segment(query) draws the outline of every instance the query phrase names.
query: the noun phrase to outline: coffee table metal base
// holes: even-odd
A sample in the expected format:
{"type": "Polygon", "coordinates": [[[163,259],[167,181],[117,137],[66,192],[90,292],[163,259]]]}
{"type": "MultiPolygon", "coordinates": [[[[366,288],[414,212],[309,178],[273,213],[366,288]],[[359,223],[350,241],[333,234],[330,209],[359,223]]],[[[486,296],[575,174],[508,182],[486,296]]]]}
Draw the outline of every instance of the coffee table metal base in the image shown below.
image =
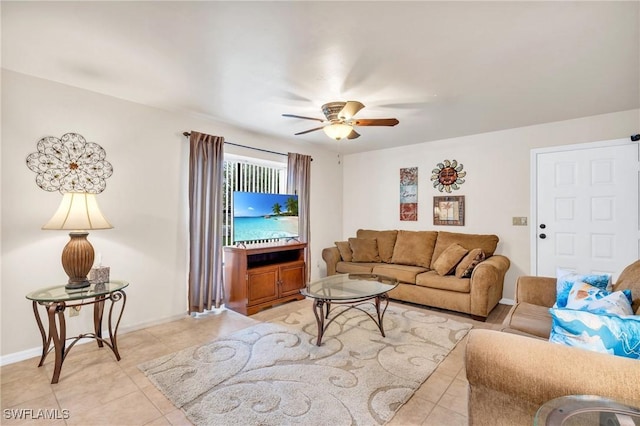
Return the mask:
{"type": "Polygon", "coordinates": [[[389,300],[387,293],[383,293],[378,295],[343,301],[339,301],[328,299],[316,299],[313,306],[315,316],[317,321],[318,331],[317,346],[321,346],[323,336],[329,325],[337,318],[344,313],[352,309],[356,309],[368,315],[378,327],[382,336],[386,338],[383,326],[384,315],[388,306],[389,300]],[[376,309],[376,316],[359,307],[371,300],[375,301],[373,303],[376,309]],[[350,305],[343,308],[345,308],[330,319],[329,316],[332,304],[341,305],[350,305]],[[383,309],[380,309],[382,300],[385,302],[383,309]]]}

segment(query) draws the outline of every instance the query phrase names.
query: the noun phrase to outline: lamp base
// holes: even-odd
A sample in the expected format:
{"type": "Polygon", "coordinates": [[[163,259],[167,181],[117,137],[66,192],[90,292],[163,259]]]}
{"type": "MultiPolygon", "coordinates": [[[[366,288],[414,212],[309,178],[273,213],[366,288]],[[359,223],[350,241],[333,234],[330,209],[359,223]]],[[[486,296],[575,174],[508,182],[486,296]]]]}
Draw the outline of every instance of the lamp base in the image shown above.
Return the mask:
{"type": "Polygon", "coordinates": [[[76,289],[88,287],[90,284],[87,275],[91,269],[94,259],[94,250],[87,238],[89,232],[79,231],[69,232],[70,240],[65,247],[62,253],[62,265],[69,278],[68,283],[65,287],[67,289],[76,289]]]}
{"type": "Polygon", "coordinates": [[[75,290],[85,288],[90,286],[90,282],[89,281],[85,281],[83,282],[79,282],[67,283],[69,284],[65,285],[65,289],[71,290],[75,290]]]}

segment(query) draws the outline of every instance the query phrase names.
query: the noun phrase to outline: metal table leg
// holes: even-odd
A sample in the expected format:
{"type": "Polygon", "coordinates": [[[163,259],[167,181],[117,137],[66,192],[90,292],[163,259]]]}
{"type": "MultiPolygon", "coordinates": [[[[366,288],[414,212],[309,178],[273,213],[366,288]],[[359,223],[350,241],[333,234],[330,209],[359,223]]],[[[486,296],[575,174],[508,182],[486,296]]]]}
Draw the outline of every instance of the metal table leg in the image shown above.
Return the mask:
{"type": "MultiPolygon", "coordinates": [[[[316,299],[316,300],[313,306],[315,316],[317,321],[318,331],[317,346],[320,346],[322,339],[324,331],[324,322],[325,316],[323,312],[323,306],[325,303],[325,301],[321,299],[316,299]]],[[[326,316],[328,317],[328,304],[327,307],[327,312],[326,316]]]]}
{"type": "Polygon", "coordinates": [[[111,301],[111,305],[109,311],[108,327],[111,344],[111,348],[116,357],[117,361],[121,360],[117,346],[117,331],[125,308],[126,302],[126,293],[123,291],[117,291],[110,294],[109,298],[111,301]],[[114,328],[113,324],[113,310],[115,303],[120,300],[122,300],[122,305],[114,328]]]}
{"type": "Polygon", "coordinates": [[[48,354],[51,341],[51,337],[47,334],[42,323],[39,312],[38,311],[38,307],[39,303],[34,300],[32,304],[33,306],[33,310],[42,339],[42,353],[38,367],[42,366],[48,354]]]}
{"type": "Polygon", "coordinates": [[[64,316],[64,312],[66,306],[64,302],[52,303],[47,307],[49,322],[49,338],[53,340],[55,356],[54,367],[54,371],[51,383],[53,384],[58,383],[60,373],[66,354],[65,345],[66,347],[66,322],[64,316]],[[60,324],[58,328],[56,318],[56,316],[60,324]]]}
{"type": "Polygon", "coordinates": [[[96,302],[94,304],[94,330],[96,337],[96,341],[99,348],[103,347],[102,334],[102,321],[103,317],[104,305],[105,296],[100,296],[95,298],[96,302]]]}

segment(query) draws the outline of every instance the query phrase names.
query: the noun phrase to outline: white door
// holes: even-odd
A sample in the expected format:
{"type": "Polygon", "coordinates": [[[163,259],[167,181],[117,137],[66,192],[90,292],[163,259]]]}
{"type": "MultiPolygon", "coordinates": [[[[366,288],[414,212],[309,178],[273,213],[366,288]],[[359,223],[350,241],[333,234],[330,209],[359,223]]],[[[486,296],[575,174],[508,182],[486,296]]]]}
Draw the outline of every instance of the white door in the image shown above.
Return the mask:
{"type": "Polygon", "coordinates": [[[532,243],[532,274],[555,277],[557,267],[583,273],[611,273],[614,281],[625,266],[638,259],[640,229],[638,211],[639,159],[638,144],[626,139],[537,150],[532,151],[532,167],[533,175],[531,239],[532,243]]]}

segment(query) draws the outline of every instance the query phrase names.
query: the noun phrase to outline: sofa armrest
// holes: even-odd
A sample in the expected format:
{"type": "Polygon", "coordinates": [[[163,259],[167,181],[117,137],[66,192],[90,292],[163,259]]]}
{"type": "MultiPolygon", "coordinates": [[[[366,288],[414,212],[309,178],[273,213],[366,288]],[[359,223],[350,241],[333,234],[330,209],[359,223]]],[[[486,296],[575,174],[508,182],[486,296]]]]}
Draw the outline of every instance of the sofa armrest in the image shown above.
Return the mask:
{"type": "Polygon", "coordinates": [[[492,309],[495,307],[502,297],[503,288],[505,275],[510,266],[510,262],[507,257],[500,255],[493,255],[484,261],[478,264],[474,269],[470,279],[471,304],[470,311],[470,315],[479,317],[486,318],[492,309]]]}
{"type": "Polygon", "coordinates": [[[556,300],[556,279],[549,277],[525,276],[520,276],[517,280],[516,287],[515,303],[523,302],[541,306],[552,307],[556,300]]]}
{"type": "Polygon", "coordinates": [[[483,424],[484,413],[499,413],[498,406],[509,404],[513,412],[527,413],[533,416],[537,407],[550,400],[564,395],[597,395],[622,401],[640,407],[640,369],[637,360],[589,351],[513,334],[490,330],[474,329],[469,334],[465,354],[466,373],[469,384],[469,420],[479,419],[472,424],[483,424]]]}
{"type": "Polygon", "coordinates": [[[326,264],[327,276],[334,275],[336,274],[336,265],[341,259],[340,253],[337,247],[332,247],[322,249],[322,257],[326,264]]]}

